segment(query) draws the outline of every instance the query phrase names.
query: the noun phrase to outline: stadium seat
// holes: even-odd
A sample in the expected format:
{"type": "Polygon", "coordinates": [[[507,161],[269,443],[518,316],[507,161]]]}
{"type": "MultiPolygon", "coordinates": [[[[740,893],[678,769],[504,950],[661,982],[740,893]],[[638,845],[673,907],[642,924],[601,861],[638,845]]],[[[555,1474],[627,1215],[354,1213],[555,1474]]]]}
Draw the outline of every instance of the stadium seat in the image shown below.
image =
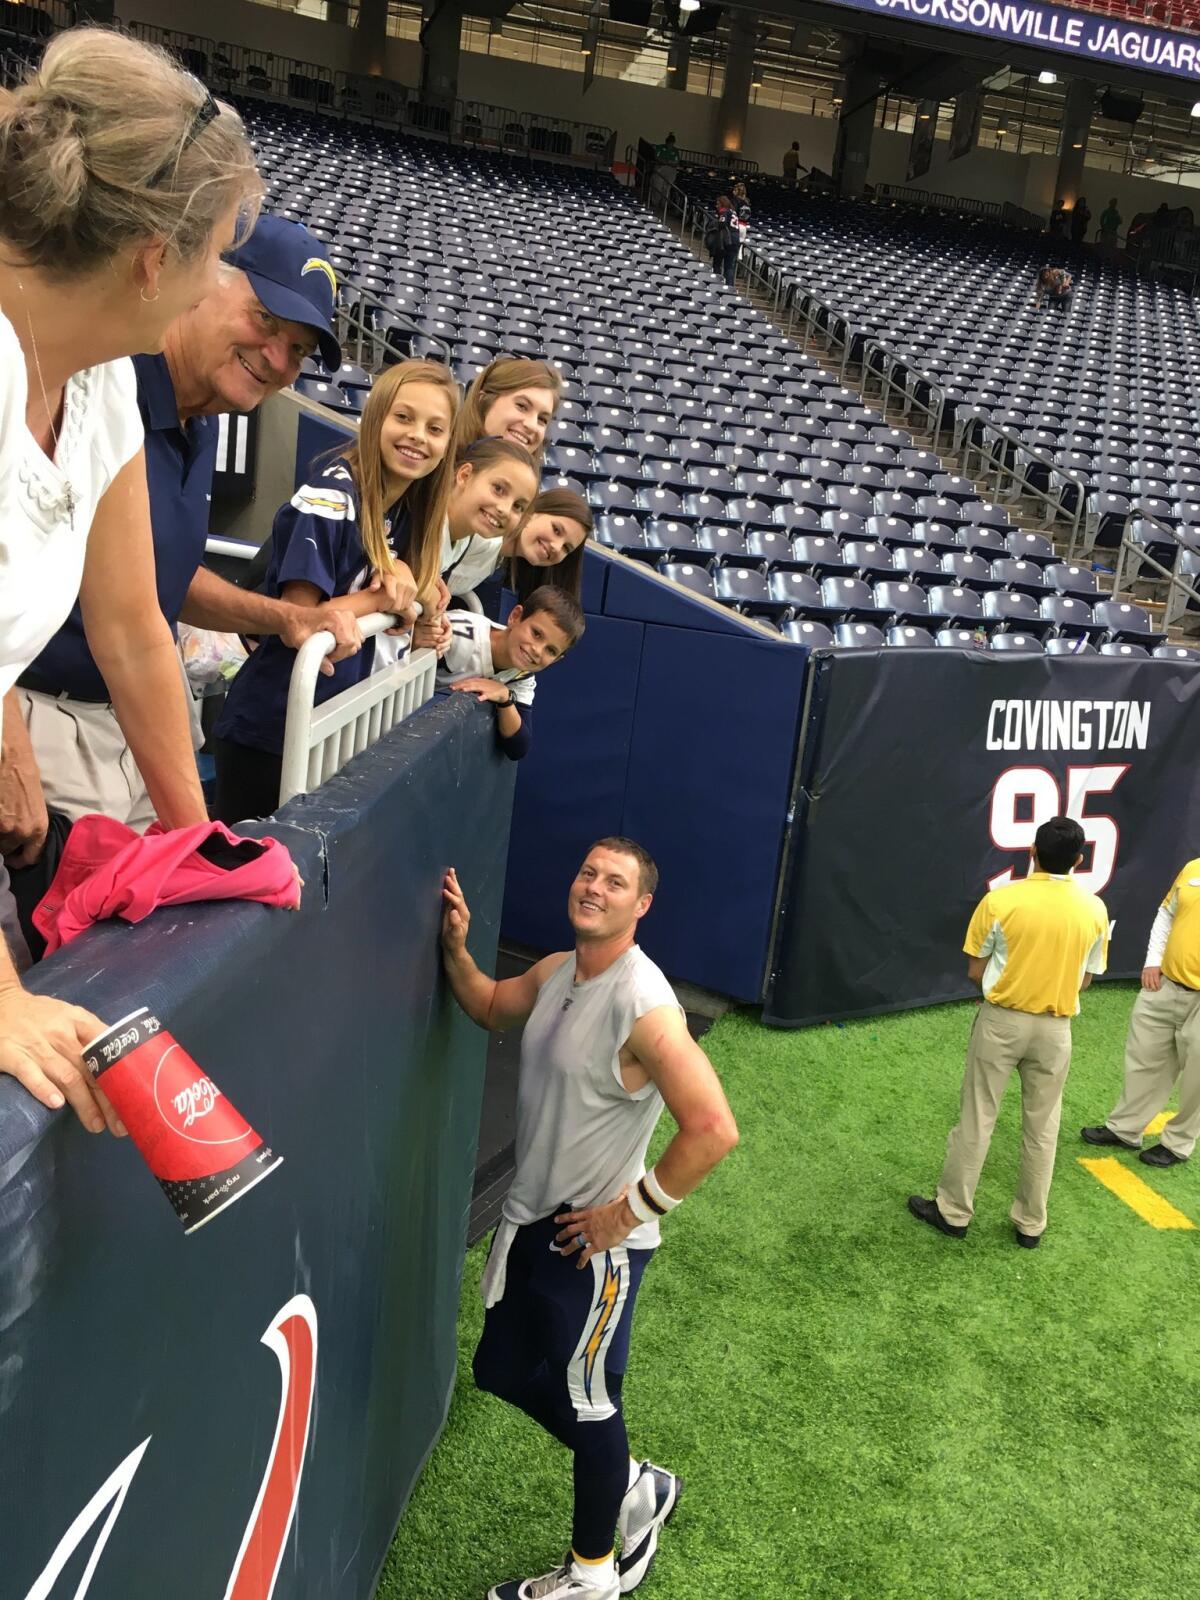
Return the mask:
{"type": "Polygon", "coordinates": [[[684,556],[699,553],[702,549],[697,530],[689,523],[653,517],[646,522],[643,532],[644,542],[647,548],[654,551],[676,553],[684,556]]]}
{"type": "Polygon", "coordinates": [[[886,644],[892,648],[933,648],[935,644],[934,635],[924,628],[915,626],[898,626],[889,627],[886,634],[886,644]]]}
{"type": "Polygon", "coordinates": [[[1105,601],[1097,602],[1093,609],[1094,621],[1106,630],[1110,639],[1114,641],[1125,640],[1136,643],[1165,642],[1161,634],[1152,629],[1149,618],[1141,607],[1125,602],[1105,601]]]}
{"type": "Polygon", "coordinates": [[[1097,648],[1082,636],[1058,636],[1048,638],[1044,645],[1045,654],[1058,656],[1074,656],[1097,655],[1097,648]]]}
{"type": "Polygon", "coordinates": [[[1010,557],[1003,557],[992,562],[992,576],[1006,588],[1030,594],[1036,599],[1040,599],[1047,593],[1043,567],[1033,561],[1010,557]]]}
{"type": "Polygon", "coordinates": [[[986,636],[969,629],[953,628],[943,628],[937,631],[935,638],[935,646],[942,648],[950,648],[982,650],[986,648],[986,636]]]}
{"type": "Polygon", "coordinates": [[[880,611],[890,615],[899,621],[903,619],[925,619],[929,614],[929,601],[926,592],[914,583],[891,580],[884,580],[875,585],[874,594],[876,606],[880,611]]]}
{"type": "Polygon", "coordinates": [[[850,540],[844,543],[842,553],[843,559],[856,573],[868,580],[894,572],[895,561],[892,552],[885,546],[869,540],[850,540]]]}
{"type": "Polygon", "coordinates": [[[714,575],[716,599],[722,603],[740,609],[748,605],[770,602],[766,576],[760,571],[744,567],[721,566],[714,575]]]}
{"type": "Polygon", "coordinates": [[[982,620],[983,608],[980,596],[972,590],[952,585],[934,585],[928,590],[930,616],[937,619],[946,619],[950,622],[982,620]]]}
{"type": "Polygon", "coordinates": [[[827,648],[832,646],[834,642],[833,632],[828,626],[821,622],[808,619],[793,619],[785,622],[781,629],[783,636],[793,643],[805,645],[812,649],[827,648]]]}
{"type": "Polygon", "coordinates": [[[991,637],[988,647],[991,651],[1005,653],[1043,653],[1043,642],[1035,635],[1019,632],[998,632],[991,637]]]}
{"type": "Polygon", "coordinates": [[[834,642],[838,648],[883,648],[886,642],[885,637],[879,628],[866,623],[845,621],[837,624],[834,629],[834,642]]]}
{"type": "Polygon", "coordinates": [[[879,613],[871,586],[860,579],[843,576],[830,576],[821,581],[821,603],[827,612],[855,618],[872,617],[879,613]]]}
{"type": "Polygon", "coordinates": [[[598,515],[595,519],[593,537],[599,543],[611,548],[623,551],[645,550],[645,540],[641,523],[635,518],[614,513],[598,515]]]}
{"type": "Polygon", "coordinates": [[[1136,658],[1149,658],[1149,651],[1141,644],[1111,641],[1104,641],[1099,648],[1099,654],[1109,656],[1118,656],[1136,658]]]}
{"type": "Polygon", "coordinates": [[[1096,576],[1090,569],[1074,565],[1059,564],[1050,566],[1046,570],[1046,577],[1051,586],[1060,593],[1087,598],[1095,597],[1099,592],[1096,576]]]}
{"type": "Polygon", "coordinates": [[[932,551],[922,546],[904,546],[895,550],[895,565],[897,574],[919,579],[924,577],[931,580],[941,573],[940,558],[932,551]]]}
{"type": "Polygon", "coordinates": [[[658,569],[662,576],[666,577],[697,595],[713,600],[717,598],[713,577],[707,568],[690,563],[664,562],[658,569]]]}
{"type": "Polygon", "coordinates": [[[1151,653],[1152,658],[1184,662],[1200,663],[1200,648],[1196,648],[1170,644],[1155,646],[1151,653]]]}
{"type": "Polygon", "coordinates": [[[983,595],[983,616],[990,622],[999,624],[1006,629],[1013,629],[1024,632],[1037,632],[1048,631],[1049,625],[1042,618],[1037,601],[1027,594],[1011,590],[995,590],[983,595]]]}
{"type": "Polygon", "coordinates": [[[807,572],[775,569],[768,573],[768,595],[771,600],[787,606],[795,612],[818,611],[822,606],[821,588],[816,579],[807,572]]]}

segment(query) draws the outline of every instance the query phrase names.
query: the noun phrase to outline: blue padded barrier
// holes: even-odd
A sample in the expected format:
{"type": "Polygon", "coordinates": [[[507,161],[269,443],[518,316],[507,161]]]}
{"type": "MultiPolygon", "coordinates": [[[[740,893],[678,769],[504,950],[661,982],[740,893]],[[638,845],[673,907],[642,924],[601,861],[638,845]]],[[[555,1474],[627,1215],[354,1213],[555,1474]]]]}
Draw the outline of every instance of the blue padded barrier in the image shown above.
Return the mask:
{"type": "Polygon", "coordinates": [[[762,998],[788,812],[808,651],[770,636],[733,613],[694,597],[636,562],[590,548],[584,566],[607,572],[602,615],[588,611],[588,631],[578,653],[543,677],[536,696],[534,746],[518,781],[503,922],[505,938],[537,948],[561,948],[568,937],[564,893],[587,846],[601,834],[626,833],[647,844],[664,870],[661,894],[638,934],[645,949],[672,976],[751,1002],[762,998]]]}
{"type": "Polygon", "coordinates": [[[617,831],[624,812],[629,754],[634,732],[644,629],[636,623],[589,614],[584,637],[560,663],[540,676],[533,712],[533,741],[530,753],[520,762],[513,816],[503,922],[506,939],[538,949],[562,948],[572,939],[566,913],[567,890],[585,850],[597,837],[617,831]]]}
{"type": "MultiPolygon", "coordinates": [[[[283,1328],[314,1317],[318,1335],[315,1396],[294,1524],[283,1546],[276,1595],[367,1600],[399,1516],[444,1419],[455,1374],[457,1317],[486,1042],[445,993],[438,942],[441,872],[454,862],[472,903],[472,949],[485,966],[494,961],[514,769],[495,752],[490,713],[458,699],[436,701],[311,796],[300,797],[258,830],[287,842],[306,882],[298,914],[230,903],[165,909],[138,927],[97,927],[36,971],[31,986],[76,1000],[112,1020],[146,1003],[285,1160],[259,1188],[188,1238],[131,1144],[85,1135],[68,1112],[51,1116],[8,1079],[0,1079],[0,1500],[0,1591],[16,1600],[61,1565],[45,1594],[74,1593],[85,1563],[99,1550],[88,1600],[226,1593],[272,1452],[283,1395],[305,1401],[302,1362],[283,1385],[277,1352],[259,1341],[290,1306],[283,1328]],[[67,1529],[97,1495],[75,1549],[67,1529]],[[106,1537],[105,1520],[124,1482],[128,1490],[106,1537]]],[[[262,1557],[242,1595],[266,1596],[275,1548],[268,1538],[262,1557]]]]}

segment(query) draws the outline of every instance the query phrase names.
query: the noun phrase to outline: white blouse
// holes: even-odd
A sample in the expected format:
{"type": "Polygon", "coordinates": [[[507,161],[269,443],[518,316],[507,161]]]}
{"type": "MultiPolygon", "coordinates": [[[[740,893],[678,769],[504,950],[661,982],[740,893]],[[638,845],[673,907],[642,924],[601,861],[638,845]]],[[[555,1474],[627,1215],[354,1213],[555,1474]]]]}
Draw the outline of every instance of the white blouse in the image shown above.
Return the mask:
{"type": "Polygon", "coordinates": [[[62,423],[54,462],[41,450],[26,425],[27,379],[25,358],[12,325],[0,311],[0,698],[8,691],[66,619],[79,595],[88,536],[96,507],[118,473],[139,451],[144,440],[132,361],[122,360],[79,371],[66,384],[62,423]]]}
{"type": "Polygon", "coordinates": [[[448,520],[444,522],[440,570],[452,595],[461,596],[470,593],[489,577],[501,562],[502,539],[473,535],[464,540],[452,540],[448,520]]]}

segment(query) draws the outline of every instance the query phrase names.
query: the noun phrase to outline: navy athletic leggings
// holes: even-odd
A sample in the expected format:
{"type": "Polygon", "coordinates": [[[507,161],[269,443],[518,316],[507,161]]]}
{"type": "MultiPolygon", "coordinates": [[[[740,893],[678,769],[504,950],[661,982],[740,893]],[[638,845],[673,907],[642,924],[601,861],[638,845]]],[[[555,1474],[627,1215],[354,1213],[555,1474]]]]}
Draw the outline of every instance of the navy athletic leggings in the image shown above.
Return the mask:
{"type": "Polygon", "coordinates": [[[612,1552],[621,1502],[628,1487],[629,1449],[621,1397],[635,1297],[652,1251],[619,1248],[598,1256],[579,1271],[577,1254],[565,1257],[552,1247],[558,1228],[551,1217],[519,1229],[510,1251],[504,1297],[486,1313],[483,1333],[473,1361],[477,1387],[517,1406],[573,1453],[574,1503],[572,1546],[578,1557],[600,1560],[612,1552]]]}

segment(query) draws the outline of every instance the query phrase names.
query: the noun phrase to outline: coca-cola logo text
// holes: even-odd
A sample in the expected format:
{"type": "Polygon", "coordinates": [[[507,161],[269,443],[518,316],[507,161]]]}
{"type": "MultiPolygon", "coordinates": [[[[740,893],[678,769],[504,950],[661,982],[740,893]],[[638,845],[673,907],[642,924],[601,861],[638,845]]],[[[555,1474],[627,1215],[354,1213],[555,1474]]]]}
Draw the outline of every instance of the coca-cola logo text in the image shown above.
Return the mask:
{"type": "Polygon", "coordinates": [[[189,1128],[198,1120],[211,1112],[220,1096],[220,1091],[207,1076],[202,1075],[191,1084],[186,1086],[172,1097],[172,1103],[176,1112],[182,1120],[182,1128],[189,1128]]]}

